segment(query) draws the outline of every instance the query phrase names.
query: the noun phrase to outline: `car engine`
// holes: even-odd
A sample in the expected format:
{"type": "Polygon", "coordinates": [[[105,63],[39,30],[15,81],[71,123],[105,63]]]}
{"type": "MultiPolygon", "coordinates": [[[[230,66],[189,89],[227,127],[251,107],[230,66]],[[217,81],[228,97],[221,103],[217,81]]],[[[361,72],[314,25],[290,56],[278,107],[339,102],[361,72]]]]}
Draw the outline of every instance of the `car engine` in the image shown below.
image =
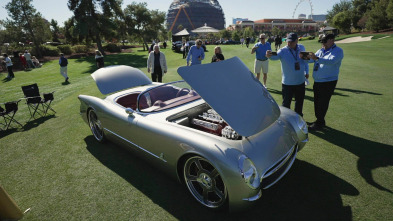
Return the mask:
{"type": "Polygon", "coordinates": [[[201,114],[200,114],[196,117],[191,119],[191,124],[194,128],[213,134],[224,137],[228,139],[235,140],[241,139],[241,136],[235,131],[223,120],[219,114],[212,109],[209,109],[201,114]]]}

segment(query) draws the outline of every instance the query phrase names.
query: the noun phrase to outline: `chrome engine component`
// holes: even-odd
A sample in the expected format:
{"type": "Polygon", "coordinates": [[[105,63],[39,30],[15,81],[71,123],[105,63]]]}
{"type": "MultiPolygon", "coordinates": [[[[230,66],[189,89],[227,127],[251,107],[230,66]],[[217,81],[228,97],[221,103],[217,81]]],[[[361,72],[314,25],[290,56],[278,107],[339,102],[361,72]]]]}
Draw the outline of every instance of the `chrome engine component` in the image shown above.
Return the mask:
{"type": "Polygon", "coordinates": [[[217,112],[212,109],[210,109],[206,112],[205,112],[201,115],[199,115],[199,117],[205,120],[206,120],[219,123],[223,123],[224,121],[221,117],[221,116],[217,114],[217,112]]]}
{"type": "Polygon", "coordinates": [[[236,140],[240,138],[240,135],[233,130],[221,117],[219,114],[212,109],[210,109],[201,114],[196,118],[191,119],[191,124],[200,129],[206,132],[210,133],[227,138],[228,139],[236,140]]]}
{"type": "Polygon", "coordinates": [[[217,131],[219,127],[219,125],[205,121],[197,119],[193,119],[192,122],[195,125],[197,125],[207,129],[217,131]]]}
{"type": "Polygon", "coordinates": [[[222,136],[229,139],[236,140],[239,138],[239,134],[229,126],[226,126],[221,132],[222,136]]]}

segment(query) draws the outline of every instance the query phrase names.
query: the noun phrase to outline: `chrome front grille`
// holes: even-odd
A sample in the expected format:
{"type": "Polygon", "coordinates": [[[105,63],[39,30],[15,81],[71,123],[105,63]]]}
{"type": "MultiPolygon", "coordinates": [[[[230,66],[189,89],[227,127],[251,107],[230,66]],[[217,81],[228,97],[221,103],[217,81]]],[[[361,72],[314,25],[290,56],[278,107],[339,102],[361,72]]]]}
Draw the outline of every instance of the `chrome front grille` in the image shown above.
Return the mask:
{"type": "Polygon", "coordinates": [[[294,145],[286,155],[266,172],[262,177],[261,188],[266,189],[270,187],[280,180],[288,171],[291,167],[293,163],[296,158],[297,152],[297,145],[294,145]]]}

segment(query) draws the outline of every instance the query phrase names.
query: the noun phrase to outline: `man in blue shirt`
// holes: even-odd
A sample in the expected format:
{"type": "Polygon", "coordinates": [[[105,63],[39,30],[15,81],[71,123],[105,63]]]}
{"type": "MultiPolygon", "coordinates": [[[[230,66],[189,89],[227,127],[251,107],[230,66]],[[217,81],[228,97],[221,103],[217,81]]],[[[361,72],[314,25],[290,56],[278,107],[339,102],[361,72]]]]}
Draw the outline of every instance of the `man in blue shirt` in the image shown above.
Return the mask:
{"type": "Polygon", "coordinates": [[[254,72],[255,72],[257,76],[256,77],[259,81],[260,79],[260,74],[262,68],[263,74],[263,83],[266,88],[267,75],[268,71],[269,60],[266,56],[266,52],[267,50],[271,50],[271,46],[269,42],[265,42],[266,38],[266,34],[261,34],[259,38],[261,42],[256,43],[252,49],[251,54],[255,53],[256,51],[256,57],[254,65],[254,72]]]}
{"type": "Polygon", "coordinates": [[[325,125],[325,118],[329,105],[330,99],[333,94],[338,80],[339,70],[342,60],[344,56],[343,50],[337,46],[334,42],[335,38],[335,34],[328,34],[322,36],[320,40],[322,44],[322,48],[315,53],[316,54],[312,53],[310,57],[311,58],[310,62],[314,62],[313,76],[314,82],[313,88],[314,94],[314,109],[317,120],[310,125],[309,128],[311,130],[318,130],[322,129],[325,125]]]}
{"type": "Polygon", "coordinates": [[[204,58],[205,56],[204,49],[200,46],[202,46],[202,40],[198,39],[196,41],[196,45],[193,45],[190,49],[187,56],[187,66],[189,66],[189,63],[191,57],[191,65],[201,64],[201,62],[204,58]]]}
{"type": "Polygon", "coordinates": [[[295,97],[295,112],[302,116],[304,116],[302,112],[304,99],[305,95],[305,81],[308,76],[308,64],[309,63],[299,57],[300,52],[305,51],[305,46],[298,44],[298,36],[294,33],[290,33],[287,38],[287,45],[279,50],[276,55],[272,55],[271,49],[266,52],[266,56],[272,60],[281,60],[282,78],[282,94],[283,100],[282,105],[285,107],[290,108],[291,102],[293,97],[295,97]]]}

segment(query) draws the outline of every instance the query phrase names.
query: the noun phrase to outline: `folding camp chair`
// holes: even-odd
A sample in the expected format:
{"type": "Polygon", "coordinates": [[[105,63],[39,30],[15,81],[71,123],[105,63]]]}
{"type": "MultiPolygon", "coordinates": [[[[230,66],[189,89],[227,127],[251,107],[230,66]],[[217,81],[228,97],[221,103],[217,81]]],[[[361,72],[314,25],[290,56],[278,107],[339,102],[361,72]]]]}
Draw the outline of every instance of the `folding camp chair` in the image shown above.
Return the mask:
{"type": "Polygon", "coordinates": [[[29,120],[35,117],[35,114],[40,114],[38,115],[44,116],[46,115],[49,109],[55,113],[56,113],[50,106],[54,98],[53,93],[56,91],[54,91],[50,93],[44,93],[42,98],[39,92],[39,89],[37,84],[31,84],[33,85],[22,86],[22,90],[25,96],[26,102],[28,106],[31,116],[29,120]]]}
{"type": "Polygon", "coordinates": [[[23,127],[22,124],[21,124],[16,120],[14,118],[15,115],[18,110],[18,104],[20,101],[19,99],[18,101],[14,101],[5,103],[5,111],[1,106],[0,109],[0,116],[4,117],[3,118],[5,123],[0,123],[2,126],[3,124],[6,131],[10,126],[12,122],[13,122],[20,125],[22,127],[23,127]]]}

